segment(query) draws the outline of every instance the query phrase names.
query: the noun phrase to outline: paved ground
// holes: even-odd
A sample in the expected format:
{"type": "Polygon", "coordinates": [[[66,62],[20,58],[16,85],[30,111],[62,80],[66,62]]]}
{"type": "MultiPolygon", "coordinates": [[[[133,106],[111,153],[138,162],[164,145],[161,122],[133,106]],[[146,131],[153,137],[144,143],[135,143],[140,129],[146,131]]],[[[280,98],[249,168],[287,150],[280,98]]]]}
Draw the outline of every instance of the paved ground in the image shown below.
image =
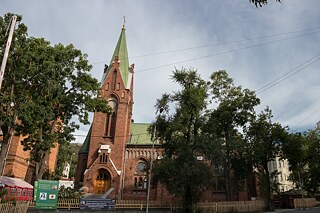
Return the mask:
{"type": "Polygon", "coordinates": [[[284,213],[320,213],[320,207],[314,207],[316,208],[311,208],[303,210],[304,209],[276,209],[275,211],[271,212],[265,212],[268,213],[277,213],[275,212],[284,213]]]}

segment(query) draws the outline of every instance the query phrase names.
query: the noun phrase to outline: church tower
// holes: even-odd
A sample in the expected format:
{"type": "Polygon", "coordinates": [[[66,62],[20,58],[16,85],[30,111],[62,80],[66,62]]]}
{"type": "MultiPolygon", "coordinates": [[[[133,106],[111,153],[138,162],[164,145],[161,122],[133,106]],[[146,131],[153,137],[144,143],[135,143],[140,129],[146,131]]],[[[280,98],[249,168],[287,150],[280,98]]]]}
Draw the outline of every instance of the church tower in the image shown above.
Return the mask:
{"type": "Polygon", "coordinates": [[[124,171],[124,159],[126,143],[130,138],[130,133],[132,116],[133,100],[133,83],[134,65],[129,66],[128,54],[126,40],[124,25],[109,65],[105,65],[104,71],[101,83],[101,90],[98,95],[100,98],[104,98],[112,109],[111,113],[95,112],[92,124],[79,154],[78,164],[76,176],[76,182],[82,184],[89,193],[99,194],[103,194],[109,191],[116,195],[120,193],[124,171]]]}

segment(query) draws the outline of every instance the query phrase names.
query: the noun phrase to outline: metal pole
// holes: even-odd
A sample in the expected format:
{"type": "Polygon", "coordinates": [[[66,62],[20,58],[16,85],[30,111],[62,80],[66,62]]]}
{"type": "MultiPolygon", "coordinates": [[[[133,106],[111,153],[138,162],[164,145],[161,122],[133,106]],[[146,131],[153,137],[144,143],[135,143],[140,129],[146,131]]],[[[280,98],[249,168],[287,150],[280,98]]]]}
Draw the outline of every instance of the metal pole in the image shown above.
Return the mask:
{"type": "Polygon", "coordinates": [[[156,126],[155,126],[153,134],[152,146],[152,150],[150,164],[149,174],[148,183],[147,198],[147,200],[146,213],[150,212],[149,211],[149,205],[150,191],[151,175],[153,163],[154,153],[155,138],[156,126]]]}
{"type": "MultiPolygon", "coordinates": [[[[123,172],[121,172],[122,178],[122,183],[121,192],[120,199],[123,200],[124,188],[125,171],[126,169],[126,160],[127,160],[126,156],[127,146],[125,145],[124,155],[124,159],[123,172]]],[[[130,141],[132,136],[132,134],[130,137],[130,141]]]]}
{"type": "Polygon", "coordinates": [[[4,54],[0,71],[0,90],[1,92],[1,88],[4,75],[6,65],[8,56],[9,55],[9,51],[11,44],[14,31],[16,23],[17,17],[18,16],[14,16],[16,15],[12,16],[11,26],[7,42],[6,47],[4,54]]]}

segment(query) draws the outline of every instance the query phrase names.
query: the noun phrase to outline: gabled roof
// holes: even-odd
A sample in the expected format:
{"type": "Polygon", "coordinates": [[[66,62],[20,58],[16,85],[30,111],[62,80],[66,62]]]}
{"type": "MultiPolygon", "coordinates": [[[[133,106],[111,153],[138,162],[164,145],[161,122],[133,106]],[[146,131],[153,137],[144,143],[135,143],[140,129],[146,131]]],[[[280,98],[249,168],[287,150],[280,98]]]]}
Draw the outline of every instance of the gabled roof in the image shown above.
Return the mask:
{"type": "Polygon", "coordinates": [[[102,85],[112,67],[112,65],[115,60],[116,56],[118,57],[120,64],[120,66],[119,66],[122,79],[126,89],[129,89],[130,87],[130,74],[131,72],[129,66],[129,61],[127,47],[126,41],[125,28],[123,27],[119,38],[115,49],[109,65],[106,72],[103,75],[101,83],[102,85]]]}
{"type": "Polygon", "coordinates": [[[86,137],[84,143],[83,142],[82,146],[79,151],[79,154],[86,153],[90,152],[89,151],[89,148],[91,135],[92,129],[92,125],[91,125],[86,137]]]}
{"type": "MultiPolygon", "coordinates": [[[[150,127],[150,123],[133,123],[131,126],[131,137],[129,141],[128,140],[128,144],[133,145],[152,145],[151,135],[149,134],[148,129],[150,127]]],[[[158,144],[158,142],[155,142],[155,144],[158,144]]]]}
{"type": "MultiPolygon", "coordinates": [[[[152,145],[151,135],[149,134],[148,129],[150,126],[150,124],[148,123],[133,123],[131,126],[131,136],[128,141],[127,144],[130,145],[152,145]]],[[[89,152],[90,139],[92,130],[92,125],[89,130],[85,140],[79,152],[79,154],[84,154],[89,152]]],[[[158,140],[157,142],[156,140],[155,144],[159,144],[158,140]]]]}

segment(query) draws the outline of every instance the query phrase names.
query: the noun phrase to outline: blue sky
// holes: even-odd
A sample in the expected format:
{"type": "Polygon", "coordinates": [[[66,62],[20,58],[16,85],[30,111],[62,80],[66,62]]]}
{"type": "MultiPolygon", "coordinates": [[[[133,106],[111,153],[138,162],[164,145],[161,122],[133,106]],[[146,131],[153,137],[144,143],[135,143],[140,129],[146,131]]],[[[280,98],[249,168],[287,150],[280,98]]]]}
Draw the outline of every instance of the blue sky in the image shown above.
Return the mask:
{"type": "MultiPolygon", "coordinates": [[[[111,57],[123,24],[123,16],[126,16],[126,32],[130,63],[135,63],[134,96],[135,102],[133,116],[135,122],[151,122],[155,116],[154,102],[165,92],[170,92],[178,88],[170,79],[170,74],[175,67],[196,68],[204,79],[208,79],[211,73],[218,70],[226,70],[234,80],[236,84],[252,90],[257,90],[286,74],[286,79],[262,92],[257,93],[262,102],[257,111],[269,106],[273,112],[275,121],[288,126],[293,130],[300,131],[315,127],[315,123],[320,120],[320,70],[320,44],[320,5],[318,0],[284,0],[281,4],[271,0],[269,4],[261,8],[257,8],[247,0],[178,0],[174,1],[164,0],[139,0],[135,1],[111,0],[97,0],[93,1],[75,0],[64,1],[60,0],[51,1],[37,0],[22,1],[16,0],[1,0],[0,15],[10,12],[21,14],[24,22],[28,27],[30,36],[43,37],[53,44],[60,43],[67,44],[72,43],[84,53],[88,53],[89,61],[93,66],[92,75],[99,80],[102,76],[104,64],[108,64],[111,57]]],[[[76,134],[85,135],[89,126],[82,126],[76,134]]],[[[79,137],[77,141],[81,142],[85,137],[79,137]]]]}

